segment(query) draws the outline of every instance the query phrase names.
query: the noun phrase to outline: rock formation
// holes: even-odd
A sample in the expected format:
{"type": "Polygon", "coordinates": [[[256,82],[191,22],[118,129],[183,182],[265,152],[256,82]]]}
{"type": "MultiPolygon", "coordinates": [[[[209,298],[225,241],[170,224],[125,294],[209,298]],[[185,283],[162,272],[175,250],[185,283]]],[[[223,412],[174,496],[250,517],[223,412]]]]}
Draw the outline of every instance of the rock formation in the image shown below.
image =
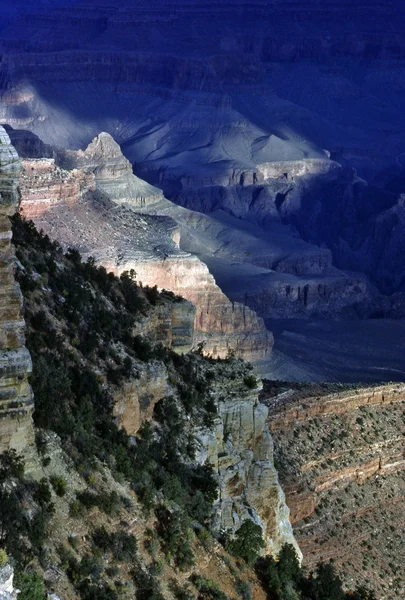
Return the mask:
{"type": "MultiPolygon", "coordinates": [[[[294,537],[289,520],[289,512],[274,463],[273,450],[273,441],[267,426],[268,409],[257,401],[261,385],[253,379],[254,384],[250,385],[249,374],[245,374],[245,383],[242,387],[240,373],[232,385],[232,380],[223,380],[215,387],[214,395],[218,408],[218,414],[213,427],[199,432],[200,445],[198,460],[203,464],[208,463],[212,465],[217,473],[220,482],[219,499],[216,506],[218,513],[218,525],[222,529],[234,531],[248,518],[252,519],[262,527],[268,551],[276,554],[284,543],[294,544],[299,555],[302,556],[294,537]]],[[[235,376],[236,365],[232,365],[235,376]]]]}
{"type": "Polygon", "coordinates": [[[92,173],[86,173],[78,169],[70,171],[65,170],[56,165],[54,159],[24,159],[23,164],[23,171],[21,177],[21,187],[22,203],[20,210],[23,215],[30,219],[39,217],[55,205],[62,204],[70,205],[74,204],[87,192],[96,188],[94,176],[92,173]]]}
{"type": "Polygon", "coordinates": [[[133,173],[131,164],[124,156],[119,145],[108,133],[102,133],[89,144],[85,151],[67,151],[58,153],[59,163],[69,169],[78,168],[94,174],[97,185],[103,191],[117,204],[125,204],[135,209],[153,204],[164,197],[161,190],[136,177],[133,173]]]}
{"type": "MultiPolygon", "coordinates": [[[[180,236],[179,226],[170,216],[134,212],[128,208],[144,207],[146,197],[154,204],[158,201],[157,190],[132,175],[128,161],[117,151],[118,146],[110,136],[105,134],[95,140],[90,151],[65,153],[56,160],[79,166],[71,171],[57,166],[54,159],[29,159],[23,161],[22,195],[21,212],[27,218],[33,219],[38,227],[65,246],[77,246],[84,257],[93,256],[109,270],[117,274],[134,269],[138,280],[144,284],[169,290],[196,305],[194,345],[204,342],[207,353],[224,357],[231,349],[246,360],[263,360],[270,354],[273,341],[271,333],[267,331],[262,320],[251,310],[242,304],[230,302],[216,284],[206,265],[189,252],[185,252],[178,247],[180,236]],[[139,191],[153,195],[143,196],[142,202],[135,196],[139,191]],[[126,207],[116,206],[116,199],[126,207]],[[112,204],[109,193],[115,200],[112,204]]],[[[174,314],[172,320],[179,319],[180,329],[182,317],[174,314]]],[[[187,345],[177,341],[177,346],[187,345]]]]}
{"type": "Polygon", "coordinates": [[[0,259],[1,292],[0,343],[0,453],[11,448],[21,452],[33,441],[32,413],[33,409],[33,397],[28,381],[28,374],[31,369],[31,360],[24,343],[25,324],[22,315],[22,297],[19,286],[14,279],[15,258],[11,238],[11,224],[9,218],[17,211],[19,202],[18,178],[21,168],[21,163],[4,129],[0,127],[0,226],[1,230],[0,259]]]}
{"type": "Polygon", "coordinates": [[[15,590],[13,582],[14,578],[14,570],[10,563],[5,564],[7,565],[0,567],[0,600],[16,600],[17,596],[18,590],[15,590]]]}
{"type": "Polygon", "coordinates": [[[403,383],[364,388],[358,386],[286,384],[273,385],[268,381],[260,398],[269,408],[268,424],[274,440],[276,461],[281,482],[285,491],[295,535],[309,567],[314,567],[319,560],[334,559],[348,582],[354,577],[373,587],[381,597],[402,597],[404,581],[400,578],[403,542],[405,483],[405,466],[403,445],[405,389],[403,383]]]}

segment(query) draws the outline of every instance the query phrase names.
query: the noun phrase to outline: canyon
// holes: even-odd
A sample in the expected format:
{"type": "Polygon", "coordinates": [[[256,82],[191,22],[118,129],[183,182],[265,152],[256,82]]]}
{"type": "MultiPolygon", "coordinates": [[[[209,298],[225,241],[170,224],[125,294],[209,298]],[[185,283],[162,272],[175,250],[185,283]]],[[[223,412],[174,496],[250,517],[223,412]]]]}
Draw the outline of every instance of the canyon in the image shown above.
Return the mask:
{"type": "Polygon", "coordinates": [[[168,215],[140,212],[143,207],[153,206],[161,196],[160,191],[133,176],[130,165],[111,136],[104,134],[95,139],[89,149],[84,152],[66,152],[57,162],[83,165],[70,171],[57,166],[54,159],[24,159],[21,212],[27,218],[33,219],[37,226],[66,247],[77,247],[85,259],[92,256],[109,271],[119,274],[133,269],[138,280],[144,284],[170,290],[196,305],[194,347],[203,341],[206,353],[223,357],[231,350],[249,360],[264,360],[271,351],[272,339],[263,322],[253,311],[239,303],[231,303],[218,287],[205,265],[195,256],[178,248],[180,234],[178,224],[168,215]],[[100,156],[94,165],[95,145],[100,156]],[[68,181],[76,181],[76,187],[72,190],[68,181]],[[111,178],[115,192],[111,195],[111,178]]]}
{"type": "MultiPolygon", "coordinates": [[[[40,137],[41,151],[33,139],[14,143],[28,144],[31,158],[53,158],[65,171],[95,166],[97,182],[113,200],[149,214],[170,216],[180,228],[180,250],[200,258],[201,280],[213,277],[222,294],[215,299],[219,311],[228,311],[226,297],[237,307],[233,326],[224,325],[224,335],[236,330],[234,346],[249,345],[240,322],[245,321],[258,338],[244,356],[262,361],[261,373],[271,376],[276,368],[268,362],[273,320],[308,319],[349,322],[400,319],[404,317],[403,238],[403,198],[404,173],[402,140],[405,127],[403,112],[404,91],[402,73],[404,63],[403,10],[396,1],[384,7],[376,0],[357,3],[350,30],[345,26],[346,2],[279,2],[265,1],[248,7],[244,4],[200,2],[187,3],[161,2],[119,5],[93,0],[76,2],[48,3],[48,9],[26,15],[33,7],[22,1],[19,18],[3,29],[1,37],[2,61],[0,120],[20,132],[22,128],[40,137]],[[85,150],[103,131],[110,134],[132,165],[136,181],[110,142],[111,164],[103,174],[100,140],[93,151],[85,150]],[[211,15],[228,25],[225,33],[211,15]],[[269,332],[264,334],[261,319],[265,319],[269,332]]],[[[295,361],[294,351],[284,345],[278,356],[286,373],[295,361]]],[[[168,284],[176,290],[178,278],[167,260],[168,284]]],[[[226,353],[226,343],[210,341],[210,351],[226,353]]],[[[161,287],[166,276],[156,263],[153,269],[161,287]]],[[[194,302],[206,292],[201,288],[189,299],[194,302]]],[[[387,341],[386,355],[395,353],[395,345],[387,341]]],[[[309,344],[313,364],[316,360],[316,345],[309,344]]],[[[337,379],[338,373],[329,371],[323,375],[337,379]]],[[[202,328],[205,334],[219,323],[202,328]]],[[[388,370],[381,373],[381,378],[390,379],[388,370]]],[[[316,369],[311,368],[310,377],[318,377],[316,369]]],[[[344,345],[344,324],[339,337],[344,345]]]]}
{"type": "MultiPolygon", "coordinates": [[[[155,286],[181,297],[159,306],[137,324],[136,332],[185,357],[192,348],[222,359],[212,391],[218,413],[210,427],[198,430],[200,466],[210,462],[221,485],[216,507],[218,526],[234,531],[248,515],[261,527],[269,550],[276,551],[287,540],[302,552],[304,568],[314,569],[319,561],[333,559],[348,589],[358,582],[372,585],[380,600],[396,600],[405,594],[402,572],[403,553],[405,350],[405,227],[405,116],[405,11],[401,2],[331,0],[231,2],[165,0],[139,1],[89,0],[41,2],[41,11],[29,0],[20,0],[14,11],[8,10],[0,32],[0,120],[16,149],[23,160],[21,213],[65,250],[71,246],[118,276],[128,272],[145,288],[155,286]],[[264,383],[249,387],[234,355],[251,361],[264,383]]],[[[114,419],[135,438],[174,390],[164,363],[139,366],[139,377],[114,393],[114,419]]],[[[6,416],[10,435],[6,447],[18,447],[21,433],[31,437],[32,396],[26,382],[30,364],[21,332],[5,349],[9,358],[24,355],[19,388],[12,382],[14,398],[23,396],[28,408],[20,420],[22,430],[6,416]]],[[[10,269],[12,250],[6,241],[4,275],[15,321],[20,319],[21,299],[10,269]]],[[[16,182],[13,178],[13,208],[17,202],[16,182]]]]}
{"type": "MultiPolygon", "coordinates": [[[[47,420],[52,409],[43,412],[48,389],[53,389],[49,398],[53,405],[57,394],[59,411],[63,401],[63,391],[72,384],[62,377],[61,389],[57,377],[51,381],[44,377],[46,360],[58,361],[63,353],[67,361],[79,361],[81,382],[93,371],[95,380],[103,381],[103,394],[110,390],[113,422],[133,440],[140,435],[143,425],[157,426],[156,406],[176,402],[180,408],[180,391],[186,382],[187,368],[195,369],[193,380],[207,388],[200,400],[208,393],[212,424],[208,424],[208,412],[197,432],[198,446],[197,468],[212,470],[219,487],[219,496],[215,506],[219,527],[232,535],[247,518],[259,525],[264,537],[266,551],[277,553],[285,542],[293,544],[300,555],[289,521],[289,513],[273,461],[273,445],[266,421],[267,410],[258,400],[261,384],[252,373],[252,366],[232,356],[220,361],[204,358],[202,353],[184,357],[193,345],[196,308],[188,301],[166,291],[160,293],[144,286],[135,287],[142,310],[135,309],[136,317],[131,339],[143,340],[138,347],[139,357],[128,345],[128,332],[113,342],[107,337],[102,341],[98,358],[91,352],[82,353],[81,342],[72,336],[77,325],[68,308],[60,310],[60,305],[70,304],[69,290],[59,287],[61,281],[73,283],[86,272],[94,274],[85,284],[81,283],[76,288],[90,292],[81,307],[89,320],[92,302],[99,312],[102,305],[109,306],[109,319],[118,320],[125,308],[111,305],[109,299],[101,294],[96,282],[103,272],[110,282],[126,282],[127,278],[116,279],[89,262],[81,268],[74,255],[64,254],[59,245],[20,220],[14,221],[18,260],[11,242],[11,217],[19,207],[19,178],[21,174],[22,192],[31,193],[26,209],[32,210],[39,193],[41,200],[35,219],[64,203],[69,210],[82,200],[80,196],[95,192],[94,177],[82,172],[74,186],[68,172],[55,165],[54,159],[38,159],[38,169],[32,169],[34,159],[21,163],[5,130],[1,127],[1,196],[4,208],[3,231],[4,292],[8,294],[1,316],[1,325],[4,337],[2,353],[5,364],[0,379],[2,394],[8,402],[2,409],[0,432],[1,451],[14,450],[29,459],[24,503],[29,506],[32,516],[38,510],[32,490],[58,477],[69,482],[69,493],[56,494],[52,506],[52,530],[47,539],[47,564],[51,567],[43,573],[51,597],[76,598],[74,588],[61,563],[61,544],[66,543],[66,525],[82,531],[80,539],[86,544],[93,534],[94,522],[72,520],[71,503],[76,494],[91,489],[113,490],[125,507],[125,518],[136,524],[141,510],[135,495],[123,478],[114,479],[106,464],[95,469],[90,483],[85,481],[75,469],[60,436],[51,430],[38,429],[38,411],[47,420]],[[37,394],[36,427],[32,422],[33,396],[27,378],[31,370],[31,359],[24,345],[26,332],[34,359],[33,384],[36,390],[41,373],[41,392],[37,394]],[[125,362],[130,365],[125,382],[111,384],[111,352],[120,365],[123,359],[117,353],[126,353],[125,362]],[[44,325],[47,333],[58,331],[58,349],[50,350],[47,340],[42,348],[39,335],[44,325]],[[25,290],[24,303],[27,325],[22,318],[22,296],[14,272],[18,263],[18,279],[25,290]],[[42,268],[47,264],[56,265],[51,274],[42,268]],[[27,172],[32,179],[32,185],[27,186],[27,172]],[[151,353],[146,361],[145,352],[151,353]]],[[[209,562],[209,576],[232,589],[238,582],[235,569],[228,559],[229,570],[222,568],[221,547],[212,539],[209,562]]],[[[8,563],[0,571],[0,595],[10,599],[18,593],[13,585],[13,567],[8,563]]],[[[260,599],[265,598],[256,575],[250,571],[248,585],[260,599]]],[[[145,513],[136,528],[136,535],[146,539],[148,519],[145,513]]],[[[182,437],[193,435],[196,425],[192,419],[186,418],[182,437]]],[[[122,521],[118,522],[107,512],[116,531],[130,526],[122,521]]],[[[171,578],[175,573],[169,563],[162,567],[171,578]]],[[[194,567],[204,572],[207,560],[201,555],[201,566],[194,567]]],[[[165,591],[165,598],[174,598],[170,585],[165,591]]],[[[143,569],[148,568],[148,559],[141,555],[143,569]]],[[[129,578],[127,583],[129,595],[134,588],[129,578]]],[[[196,552],[205,553],[195,540],[196,552]]],[[[80,556],[84,548],[75,547],[80,556]]],[[[14,480],[14,488],[22,484],[14,480]]],[[[190,383],[183,391],[192,389],[190,383]]]]}

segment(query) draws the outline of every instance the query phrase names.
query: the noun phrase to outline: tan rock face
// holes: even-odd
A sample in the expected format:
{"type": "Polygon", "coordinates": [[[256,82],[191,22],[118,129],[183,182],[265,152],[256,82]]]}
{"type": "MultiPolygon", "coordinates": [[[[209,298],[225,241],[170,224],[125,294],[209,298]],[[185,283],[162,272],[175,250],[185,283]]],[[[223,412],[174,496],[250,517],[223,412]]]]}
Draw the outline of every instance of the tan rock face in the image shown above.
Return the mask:
{"type": "Polygon", "coordinates": [[[95,190],[95,180],[94,175],[77,169],[70,171],[62,169],[56,165],[54,159],[32,159],[23,161],[23,169],[21,179],[21,189],[22,199],[20,211],[26,219],[33,219],[41,215],[57,204],[64,203],[68,205],[75,204],[88,190],[95,190]]]}
{"type": "Polygon", "coordinates": [[[191,350],[194,345],[194,324],[196,309],[193,304],[185,300],[182,300],[171,303],[168,302],[155,308],[144,320],[138,323],[134,333],[148,336],[152,341],[161,343],[165,346],[179,353],[185,353],[191,350]]]}
{"type": "Polygon", "coordinates": [[[259,389],[250,390],[237,378],[237,383],[229,385],[226,390],[219,386],[216,390],[219,414],[214,428],[199,432],[200,446],[198,457],[199,462],[211,464],[217,472],[220,484],[220,492],[217,504],[219,527],[233,532],[248,518],[252,519],[262,527],[267,549],[270,553],[277,553],[283,544],[289,543],[295,546],[299,555],[301,554],[293,534],[289,519],[289,510],[285,502],[285,496],[279,482],[273,458],[273,442],[266,423],[268,409],[257,401],[259,389]]]}
{"type": "Polygon", "coordinates": [[[9,217],[17,211],[19,200],[18,179],[21,169],[21,163],[4,129],[0,126],[0,280],[1,284],[0,295],[0,452],[13,448],[22,453],[29,444],[33,442],[33,427],[32,422],[33,400],[32,392],[28,382],[28,374],[31,369],[31,360],[28,352],[24,346],[25,341],[24,334],[25,326],[22,314],[22,298],[19,286],[14,280],[14,251],[11,241],[12,235],[9,217]]]}
{"type": "Polygon", "coordinates": [[[156,361],[147,364],[140,375],[139,379],[133,379],[115,394],[114,414],[119,425],[124,428],[129,435],[135,435],[138,431],[143,423],[151,420],[156,403],[173,393],[168,381],[168,376],[166,368],[162,363],[156,361]]]}
{"type": "Polygon", "coordinates": [[[311,569],[320,560],[334,559],[348,583],[355,578],[357,582],[374,587],[378,597],[393,598],[403,597],[405,592],[403,581],[398,579],[404,548],[403,542],[405,482],[404,433],[405,386],[401,384],[388,384],[371,388],[357,388],[325,393],[319,386],[297,392],[291,389],[269,396],[264,393],[261,398],[269,408],[268,423],[274,439],[276,460],[281,482],[285,491],[295,535],[304,555],[304,561],[311,569]]]}
{"type": "Polygon", "coordinates": [[[163,261],[138,262],[135,266],[139,280],[148,285],[157,285],[161,288],[170,290],[192,302],[197,308],[195,318],[195,343],[205,342],[204,351],[215,356],[225,357],[230,349],[235,350],[237,355],[248,360],[260,360],[264,358],[270,353],[273,342],[272,334],[265,329],[263,321],[250,308],[238,303],[231,303],[216,284],[206,265],[195,257],[189,256],[183,259],[179,258],[168,258],[163,261]]]}

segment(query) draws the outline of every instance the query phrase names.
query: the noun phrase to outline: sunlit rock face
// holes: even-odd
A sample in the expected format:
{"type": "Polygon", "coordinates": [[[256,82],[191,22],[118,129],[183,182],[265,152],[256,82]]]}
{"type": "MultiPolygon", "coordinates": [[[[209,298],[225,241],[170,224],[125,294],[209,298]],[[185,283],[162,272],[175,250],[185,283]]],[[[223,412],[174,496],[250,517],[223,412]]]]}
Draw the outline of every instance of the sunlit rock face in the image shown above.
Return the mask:
{"type": "Polygon", "coordinates": [[[20,210],[22,215],[29,220],[38,217],[56,205],[63,203],[69,206],[76,203],[89,191],[96,189],[94,175],[80,170],[67,171],[57,166],[54,159],[33,159],[22,161],[23,169],[21,177],[21,192],[23,200],[20,210]]]}
{"type": "Polygon", "coordinates": [[[14,277],[15,263],[14,250],[11,241],[12,236],[10,218],[17,210],[20,197],[18,187],[18,180],[21,169],[21,163],[4,129],[0,126],[0,276],[1,280],[0,331],[0,453],[11,448],[21,452],[34,441],[33,427],[32,423],[33,397],[28,381],[28,375],[31,370],[31,360],[25,345],[25,325],[22,314],[22,295],[14,277]]]}
{"type": "Polygon", "coordinates": [[[0,568],[0,600],[16,600],[18,592],[14,587],[14,569],[9,563],[4,566],[0,568]]]}
{"type": "Polygon", "coordinates": [[[267,551],[277,554],[284,543],[294,544],[300,557],[302,556],[294,537],[289,519],[289,512],[274,463],[273,450],[273,442],[266,423],[268,409],[258,402],[259,387],[250,389],[237,378],[233,385],[231,379],[216,386],[215,393],[218,409],[218,416],[215,420],[214,427],[199,432],[200,445],[197,458],[203,464],[211,464],[219,479],[219,498],[216,506],[218,513],[218,527],[227,530],[234,531],[248,518],[252,519],[262,527],[267,551]]]}
{"type": "Polygon", "coordinates": [[[79,168],[90,174],[93,173],[98,187],[108,194],[111,200],[118,204],[124,203],[132,208],[140,208],[153,204],[163,198],[161,190],[136,177],[133,173],[131,164],[123,155],[120,147],[110,134],[102,133],[89,144],[85,151],[67,151],[58,153],[59,164],[71,168],[79,168]]]}

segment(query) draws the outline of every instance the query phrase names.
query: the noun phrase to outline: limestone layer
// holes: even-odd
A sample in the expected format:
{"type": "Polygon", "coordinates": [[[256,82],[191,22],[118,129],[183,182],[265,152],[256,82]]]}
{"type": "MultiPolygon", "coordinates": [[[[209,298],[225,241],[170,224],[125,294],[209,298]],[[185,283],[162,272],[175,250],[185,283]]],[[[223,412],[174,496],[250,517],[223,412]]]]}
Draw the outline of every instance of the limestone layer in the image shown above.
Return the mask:
{"type": "Polygon", "coordinates": [[[33,440],[32,412],[33,408],[33,397],[28,381],[28,374],[32,368],[29,354],[24,345],[25,324],[22,315],[22,295],[14,277],[15,261],[14,251],[11,241],[11,225],[9,217],[17,211],[19,201],[18,179],[21,168],[21,164],[5,130],[0,126],[0,280],[1,284],[0,297],[0,452],[13,448],[21,453],[33,440]]]}

